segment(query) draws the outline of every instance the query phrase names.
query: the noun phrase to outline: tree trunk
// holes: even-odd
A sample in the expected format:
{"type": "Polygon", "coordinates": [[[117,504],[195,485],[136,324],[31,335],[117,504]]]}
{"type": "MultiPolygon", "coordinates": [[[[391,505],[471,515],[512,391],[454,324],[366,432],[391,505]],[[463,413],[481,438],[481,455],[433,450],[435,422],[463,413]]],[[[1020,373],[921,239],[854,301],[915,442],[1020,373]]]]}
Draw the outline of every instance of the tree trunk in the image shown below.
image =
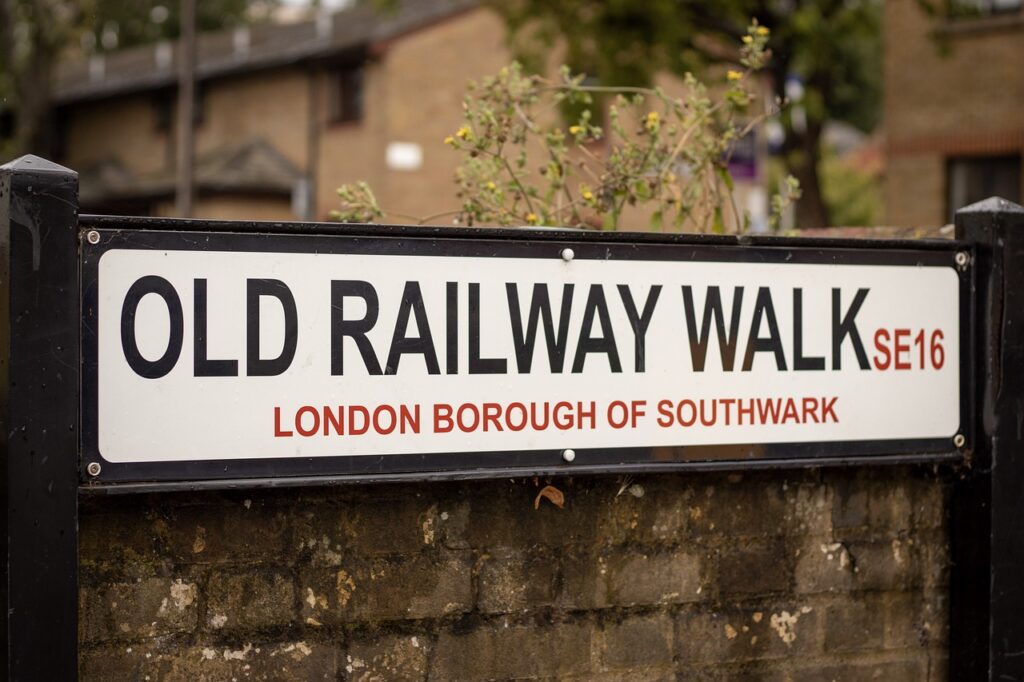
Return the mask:
{"type": "Polygon", "coordinates": [[[50,6],[37,0],[28,4],[29,16],[33,29],[30,34],[29,55],[19,69],[16,64],[13,31],[14,3],[7,0],[0,0],[4,5],[0,18],[7,24],[0,46],[4,51],[2,58],[10,73],[10,84],[13,89],[12,98],[16,115],[11,146],[7,149],[15,156],[31,153],[46,157],[52,157],[55,151],[52,106],[52,73],[58,47],[57,37],[62,29],[50,6]]]}
{"type": "Polygon", "coordinates": [[[37,44],[33,46],[33,53],[23,73],[19,74],[18,105],[14,135],[14,146],[16,155],[31,153],[51,159],[55,151],[51,95],[51,77],[53,56],[47,47],[37,44]]]}
{"type": "Polygon", "coordinates": [[[819,171],[820,163],[822,124],[816,121],[808,121],[806,131],[797,137],[791,130],[788,135],[794,135],[792,150],[786,154],[786,161],[790,172],[799,181],[801,189],[801,197],[795,204],[796,220],[796,227],[801,229],[829,227],[831,223],[828,209],[823,197],[819,171]]]}

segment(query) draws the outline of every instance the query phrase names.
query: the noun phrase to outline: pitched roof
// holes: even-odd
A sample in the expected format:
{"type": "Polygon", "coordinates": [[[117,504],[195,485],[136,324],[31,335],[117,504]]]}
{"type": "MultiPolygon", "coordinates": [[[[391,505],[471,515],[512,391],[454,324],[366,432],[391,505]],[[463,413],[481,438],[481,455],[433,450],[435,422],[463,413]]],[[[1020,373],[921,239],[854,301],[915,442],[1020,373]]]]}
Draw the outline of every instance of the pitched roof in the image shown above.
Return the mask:
{"type": "MultiPolygon", "coordinates": [[[[269,194],[288,197],[304,175],[277,150],[260,137],[243,142],[215,149],[199,157],[196,162],[196,185],[199,190],[269,194]]],[[[172,196],[175,188],[175,176],[172,168],[150,174],[138,175],[125,168],[117,159],[111,158],[84,169],[80,174],[80,197],[83,204],[130,199],[172,196]]]]}
{"type": "MultiPolygon", "coordinates": [[[[197,41],[197,78],[201,80],[230,74],[284,66],[312,60],[343,57],[347,54],[356,55],[368,46],[392,39],[478,5],[480,0],[403,0],[391,11],[379,11],[364,3],[343,12],[322,15],[312,20],[289,24],[266,24],[201,34],[197,41]]],[[[121,50],[85,59],[65,62],[58,66],[54,89],[55,101],[60,104],[103,98],[134,91],[150,90],[174,85],[177,81],[178,43],[164,42],[121,50]]]]}

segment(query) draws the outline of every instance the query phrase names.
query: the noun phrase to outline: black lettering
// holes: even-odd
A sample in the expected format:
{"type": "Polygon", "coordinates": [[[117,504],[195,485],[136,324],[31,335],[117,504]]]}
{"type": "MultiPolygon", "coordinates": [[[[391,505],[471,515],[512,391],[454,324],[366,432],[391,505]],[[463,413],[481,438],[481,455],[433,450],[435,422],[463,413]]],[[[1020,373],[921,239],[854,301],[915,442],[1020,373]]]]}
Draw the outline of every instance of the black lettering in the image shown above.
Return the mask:
{"type": "Polygon", "coordinates": [[[592,284],[585,307],[572,370],[572,373],[582,373],[586,356],[592,353],[606,353],[612,373],[621,373],[621,365],[615,341],[606,300],[601,285],[592,284]],[[599,320],[602,332],[601,336],[592,336],[595,313],[599,320]]]}
{"type": "Polygon", "coordinates": [[[180,355],[183,343],[183,313],[180,299],[172,284],[161,276],[149,275],[139,279],[129,288],[123,303],[121,315],[121,337],[123,351],[127,362],[134,372],[144,378],[153,379],[160,378],[168,374],[174,367],[180,355]],[[167,306],[170,326],[167,348],[159,359],[151,361],[142,356],[137,343],[135,324],[138,306],[144,296],[151,293],[160,296],[167,306]]]}
{"type": "Polygon", "coordinates": [[[469,291],[468,319],[469,327],[469,374],[503,374],[507,372],[507,360],[503,358],[482,358],[480,346],[480,283],[470,283],[468,287],[469,291]]]}
{"type": "Polygon", "coordinates": [[[869,292],[867,288],[858,289],[850,306],[845,315],[841,316],[841,290],[837,288],[832,288],[832,366],[835,371],[841,369],[842,343],[848,335],[855,352],[860,369],[866,370],[871,368],[856,325],[855,317],[869,292]]]}
{"type": "Polygon", "coordinates": [[[446,282],[446,293],[447,322],[446,331],[446,374],[452,375],[458,373],[458,284],[454,282],[446,282]]]}
{"type": "Polygon", "coordinates": [[[634,335],[634,370],[639,373],[645,371],[645,338],[661,289],[661,285],[653,285],[644,304],[643,312],[639,314],[630,292],[628,285],[621,284],[617,287],[634,335]]]}
{"type": "Polygon", "coordinates": [[[692,287],[685,284],[682,288],[685,313],[693,368],[695,372],[704,371],[709,340],[711,320],[714,319],[723,371],[733,371],[739,335],[738,330],[744,290],[742,286],[735,287],[730,318],[729,332],[726,334],[720,289],[718,286],[709,286],[706,294],[700,331],[698,336],[692,287]]]}
{"type": "Polygon", "coordinates": [[[793,365],[795,371],[810,370],[825,370],[825,357],[804,357],[803,352],[803,319],[802,288],[794,288],[793,293],[793,334],[794,354],[793,365]]]}
{"type": "Polygon", "coordinates": [[[344,375],[343,347],[344,337],[350,337],[355,343],[368,373],[373,376],[382,374],[379,361],[366,334],[375,326],[379,313],[379,301],[376,291],[369,282],[357,280],[331,280],[331,334],[332,338],[331,355],[332,375],[344,375]],[[363,298],[366,306],[366,313],[361,319],[351,320],[344,319],[344,300],[351,297],[363,298]]]}
{"type": "Polygon", "coordinates": [[[238,360],[223,359],[217,360],[208,358],[208,310],[207,279],[194,279],[193,301],[194,321],[193,348],[194,376],[199,377],[232,376],[238,376],[238,360]]]}
{"type": "Polygon", "coordinates": [[[787,367],[776,317],[769,287],[759,287],[754,309],[742,370],[743,371],[751,371],[754,355],[758,352],[772,352],[775,356],[778,371],[785,371],[787,367]],[[759,334],[762,316],[767,320],[769,337],[762,337],[759,334]]]}
{"type": "Polygon", "coordinates": [[[276,279],[247,279],[247,338],[246,371],[248,376],[276,376],[285,372],[293,361],[297,346],[298,325],[296,304],[293,294],[285,283],[276,279]],[[265,296],[275,298],[280,302],[284,317],[284,338],[281,351],[275,359],[260,359],[260,298],[265,296]]]}
{"type": "Polygon", "coordinates": [[[513,283],[506,283],[506,290],[518,372],[522,374],[531,371],[539,321],[543,324],[549,364],[551,373],[559,373],[563,371],[574,285],[569,283],[563,286],[557,335],[555,331],[549,294],[547,284],[535,284],[530,304],[525,334],[524,332],[517,285],[513,283]]]}
{"type": "Polygon", "coordinates": [[[440,374],[437,356],[428,322],[419,282],[407,281],[403,293],[384,374],[396,375],[402,355],[408,354],[422,354],[429,374],[434,375],[440,374]],[[410,313],[414,316],[418,334],[415,338],[407,336],[410,313]]]}

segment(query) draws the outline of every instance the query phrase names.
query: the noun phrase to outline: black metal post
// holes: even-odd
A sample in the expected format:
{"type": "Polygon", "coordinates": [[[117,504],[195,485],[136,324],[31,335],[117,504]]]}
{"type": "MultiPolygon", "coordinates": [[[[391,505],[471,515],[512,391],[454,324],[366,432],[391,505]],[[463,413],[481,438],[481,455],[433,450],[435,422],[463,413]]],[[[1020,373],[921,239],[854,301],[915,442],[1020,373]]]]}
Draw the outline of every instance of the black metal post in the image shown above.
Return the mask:
{"type": "Polygon", "coordinates": [[[951,503],[951,546],[953,563],[951,578],[950,680],[1024,680],[1024,518],[1024,289],[1024,208],[1006,200],[994,198],[961,209],[956,215],[956,237],[974,242],[976,352],[975,419],[975,446],[969,471],[954,485],[951,503]]]}
{"type": "Polygon", "coordinates": [[[25,156],[0,167],[0,447],[3,456],[5,533],[5,574],[2,588],[5,611],[3,672],[9,680],[73,680],[77,678],[77,526],[80,298],[78,268],[78,178],[75,172],[34,156],[25,156]]]}

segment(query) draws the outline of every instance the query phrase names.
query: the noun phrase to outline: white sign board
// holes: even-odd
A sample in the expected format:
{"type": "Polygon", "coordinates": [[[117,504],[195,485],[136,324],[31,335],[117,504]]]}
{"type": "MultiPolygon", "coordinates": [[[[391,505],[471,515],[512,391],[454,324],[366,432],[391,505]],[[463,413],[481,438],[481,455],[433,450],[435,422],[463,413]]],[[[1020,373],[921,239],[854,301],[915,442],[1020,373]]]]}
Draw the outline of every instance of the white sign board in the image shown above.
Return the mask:
{"type": "Polygon", "coordinates": [[[96,449],[107,464],[274,458],[303,458],[594,449],[952,439],[961,427],[960,279],[951,261],[947,265],[802,262],[747,256],[735,246],[722,261],[681,259],[670,246],[648,248],[642,260],[615,256],[602,245],[534,245],[525,255],[452,256],[436,245],[397,255],[395,247],[329,252],[108,248],[97,259],[95,293],[96,449]]]}

